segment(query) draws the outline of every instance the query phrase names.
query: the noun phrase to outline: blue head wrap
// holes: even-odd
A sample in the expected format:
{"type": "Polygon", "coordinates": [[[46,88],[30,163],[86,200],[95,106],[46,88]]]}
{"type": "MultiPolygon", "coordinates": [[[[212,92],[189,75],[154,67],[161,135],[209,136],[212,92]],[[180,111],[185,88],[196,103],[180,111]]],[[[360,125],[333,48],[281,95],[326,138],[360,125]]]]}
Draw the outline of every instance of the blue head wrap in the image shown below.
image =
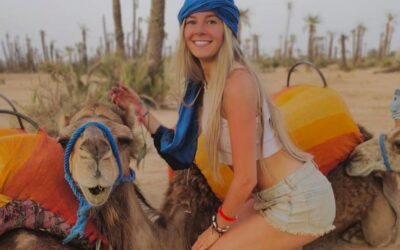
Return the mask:
{"type": "Polygon", "coordinates": [[[181,9],[178,15],[178,19],[180,24],[182,24],[185,18],[191,15],[191,14],[199,12],[212,11],[230,28],[235,36],[237,35],[238,31],[238,26],[240,14],[239,10],[235,4],[233,0],[185,0],[184,4],[181,9]]]}

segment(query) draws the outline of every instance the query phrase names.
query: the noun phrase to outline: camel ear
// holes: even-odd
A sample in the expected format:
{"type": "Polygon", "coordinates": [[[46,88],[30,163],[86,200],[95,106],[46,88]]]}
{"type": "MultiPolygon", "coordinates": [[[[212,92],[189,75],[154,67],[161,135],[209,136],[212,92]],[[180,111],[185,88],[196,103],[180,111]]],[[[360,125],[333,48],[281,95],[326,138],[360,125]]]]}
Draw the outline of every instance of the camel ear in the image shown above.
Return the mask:
{"type": "Polygon", "coordinates": [[[64,128],[69,125],[71,120],[71,116],[63,113],[63,114],[60,115],[58,121],[58,131],[60,131],[64,128]]]}
{"type": "Polygon", "coordinates": [[[396,127],[396,128],[391,130],[388,135],[388,139],[392,147],[396,153],[400,154],[400,127],[396,127]]]}
{"type": "Polygon", "coordinates": [[[400,127],[397,127],[393,129],[388,133],[388,139],[391,141],[396,140],[400,140],[400,127]]]}
{"type": "Polygon", "coordinates": [[[134,126],[136,117],[133,115],[131,114],[135,114],[135,112],[133,106],[131,105],[128,111],[121,110],[121,109],[116,106],[112,106],[111,109],[113,112],[119,115],[124,125],[125,125],[132,129],[134,126]]]}
{"type": "Polygon", "coordinates": [[[76,129],[77,129],[77,126],[73,124],[70,124],[70,125],[63,127],[62,126],[59,130],[57,141],[63,146],[64,150],[69,141],[71,136],[76,129]]]}
{"type": "Polygon", "coordinates": [[[351,165],[350,167],[346,167],[345,169],[346,173],[350,176],[367,176],[372,173],[375,169],[370,166],[368,166],[365,164],[357,164],[355,165],[351,165]]]}
{"type": "Polygon", "coordinates": [[[70,137],[60,137],[56,139],[58,140],[57,141],[63,148],[64,150],[68,144],[68,143],[70,139],[70,137]]]}

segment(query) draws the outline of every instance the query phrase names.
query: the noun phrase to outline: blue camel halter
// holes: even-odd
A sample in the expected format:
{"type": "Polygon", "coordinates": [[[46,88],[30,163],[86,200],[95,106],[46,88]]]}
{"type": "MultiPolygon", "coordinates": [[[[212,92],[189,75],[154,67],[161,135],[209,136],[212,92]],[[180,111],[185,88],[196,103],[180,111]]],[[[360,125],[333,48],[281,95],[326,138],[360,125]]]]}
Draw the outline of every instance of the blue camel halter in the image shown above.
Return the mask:
{"type": "Polygon", "coordinates": [[[382,132],[379,137],[379,142],[381,153],[382,158],[385,166],[386,168],[389,172],[393,172],[393,169],[389,160],[386,149],[385,144],[385,136],[382,132]]]}
{"type": "Polygon", "coordinates": [[[102,131],[108,140],[111,146],[113,154],[117,162],[119,172],[117,180],[113,183],[112,191],[119,185],[124,182],[131,182],[135,180],[135,172],[130,168],[130,176],[123,176],[122,170],[122,166],[116,143],[109,128],[100,122],[92,121],[84,124],[76,130],[73,134],[66,147],[64,158],[64,166],[65,178],[79,202],[79,208],[77,212],[77,220],[75,224],[71,229],[70,233],[63,241],[64,244],[68,243],[76,237],[79,236],[80,239],[83,235],[87,222],[87,214],[88,210],[92,207],[85,198],[79,190],[71,176],[70,169],[69,160],[71,152],[77,140],[87,127],[91,126],[95,126],[102,130],[102,131]]]}

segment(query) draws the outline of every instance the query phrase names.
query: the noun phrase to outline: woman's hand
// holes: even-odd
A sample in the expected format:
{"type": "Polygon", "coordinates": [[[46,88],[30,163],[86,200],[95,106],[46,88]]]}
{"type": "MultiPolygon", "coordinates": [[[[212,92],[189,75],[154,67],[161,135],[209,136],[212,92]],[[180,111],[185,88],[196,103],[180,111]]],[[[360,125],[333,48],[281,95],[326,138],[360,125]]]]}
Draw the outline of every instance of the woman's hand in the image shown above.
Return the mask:
{"type": "Polygon", "coordinates": [[[109,94],[111,98],[112,102],[122,109],[126,111],[128,110],[129,106],[129,105],[133,104],[135,106],[135,110],[143,108],[142,107],[139,95],[133,90],[119,83],[118,85],[114,87],[110,90],[109,94]]]}
{"type": "Polygon", "coordinates": [[[135,112],[136,116],[138,117],[139,121],[143,122],[144,116],[148,115],[148,110],[143,106],[139,96],[134,90],[119,83],[119,84],[111,89],[109,93],[113,103],[117,105],[120,108],[126,111],[129,116],[129,112],[130,114],[129,105],[133,105],[135,112]]]}
{"type": "Polygon", "coordinates": [[[192,250],[204,250],[210,248],[219,238],[220,236],[211,226],[203,232],[198,238],[197,240],[192,247],[192,250]]]}

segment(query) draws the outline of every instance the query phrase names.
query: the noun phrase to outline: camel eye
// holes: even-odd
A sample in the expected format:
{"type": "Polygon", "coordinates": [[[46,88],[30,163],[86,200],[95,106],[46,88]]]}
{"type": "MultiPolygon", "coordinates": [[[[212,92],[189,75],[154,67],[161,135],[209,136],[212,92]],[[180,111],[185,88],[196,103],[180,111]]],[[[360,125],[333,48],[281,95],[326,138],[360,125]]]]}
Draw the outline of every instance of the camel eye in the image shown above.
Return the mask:
{"type": "Polygon", "coordinates": [[[132,142],[132,138],[124,136],[120,136],[122,137],[118,137],[117,140],[117,141],[119,145],[130,145],[132,142]]]}
{"type": "Polygon", "coordinates": [[[60,145],[65,149],[70,139],[69,137],[60,137],[62,138],[58,138],[58,140],[57,140],[60,145]]]}

